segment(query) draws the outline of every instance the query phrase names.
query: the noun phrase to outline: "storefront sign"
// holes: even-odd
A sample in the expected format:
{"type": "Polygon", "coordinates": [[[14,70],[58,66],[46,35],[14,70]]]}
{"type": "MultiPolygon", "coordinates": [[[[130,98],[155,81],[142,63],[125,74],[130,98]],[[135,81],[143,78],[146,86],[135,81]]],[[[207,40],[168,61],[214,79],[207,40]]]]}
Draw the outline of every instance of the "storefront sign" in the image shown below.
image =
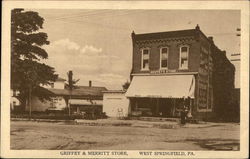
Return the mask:
{"type": "Polygon", "coordinates": [[[176,70],[175,70],[161,69],[163,70],[158,70],[150,71],[150,74],[163,74],[176,72],[176,70]]]}

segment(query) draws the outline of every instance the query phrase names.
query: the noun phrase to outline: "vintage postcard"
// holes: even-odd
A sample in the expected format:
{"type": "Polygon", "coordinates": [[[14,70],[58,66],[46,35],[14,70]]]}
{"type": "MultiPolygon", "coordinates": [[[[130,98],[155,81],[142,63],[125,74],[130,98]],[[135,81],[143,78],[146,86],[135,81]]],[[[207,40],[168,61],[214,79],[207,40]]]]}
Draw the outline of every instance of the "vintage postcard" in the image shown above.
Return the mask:
{"type": "Polygon", "coordinates": [[[241,1],[98,1],[3,1],[2,21],[3,27],[2,31],[1,100],[1,158],[7,158],[248,158],[249,140],[249,82],[249,2],[241,1]]]}

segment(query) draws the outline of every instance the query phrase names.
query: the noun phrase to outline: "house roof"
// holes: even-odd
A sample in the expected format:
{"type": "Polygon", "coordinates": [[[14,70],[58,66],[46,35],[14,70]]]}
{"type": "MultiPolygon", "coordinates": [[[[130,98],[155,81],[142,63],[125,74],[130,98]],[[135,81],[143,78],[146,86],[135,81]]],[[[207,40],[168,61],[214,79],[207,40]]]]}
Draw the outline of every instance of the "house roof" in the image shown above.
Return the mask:
{"type": "Polygon", "coordinates": [[[127,91],[123,90],[108,90],[104,91],[101,92],[105,93],[125,93],[127,91]]]}
{"type": "Polygon", "coordinates": [[[49,91],[56,95],[66,96],[70,96],[71,94],[71,96],[80,97],[87,97],[91,96],[98,97],[102,97],[103,95],[102,91],[104,91],[108,90],[104,87],[94,87],[82,86],[78,86],[78,88],[74,89],[71,91],[67,89],[62,89],[48,88],[49,91]]]}
{"type": "Polygon", "coordinates": [[[176,31],[160,32],[151,33],[139,34],[132,34],[134,39],[137,40],[153,40],[158,39],[171,38],[182,37],[193,36],[197,34],[197,29],[191,29],[187,30],[180,30],[176,31]]]}
{"type": "Polygon", "coordinates": [[[76,89],[89,90],[103,91],[106,91],[107,89],[108,88],[97,86],[90,86],[92,87],[86,86],[76,86],[76,89]]]}
{"type": "Polygon", "coordinates": [[[60,77],[59,77],[55,80],[58,81],[66,81],[66,80],[60,77]]]}

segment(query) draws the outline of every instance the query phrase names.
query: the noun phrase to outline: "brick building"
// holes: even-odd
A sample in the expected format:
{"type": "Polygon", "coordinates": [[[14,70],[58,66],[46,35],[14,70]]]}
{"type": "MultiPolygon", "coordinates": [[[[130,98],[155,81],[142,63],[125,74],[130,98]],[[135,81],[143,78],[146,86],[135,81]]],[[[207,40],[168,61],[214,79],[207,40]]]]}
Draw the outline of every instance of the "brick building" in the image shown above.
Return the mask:
{"type": "Polygon", "coordinates": [[[214,87],[219,85],[221,90],[228,92],[223,96],[228,96],[233,88],[234,74],[234,67],[226,57],[226,52],[219,49],[217,47],[214,43],[212,37],[207,37],[200,29],[198,24],[195,29],[175,31],[154,33],[138,34],[132,33],[133,51],[131,77],[131,83],[126,95],[130,99],[131,115],[144,116],[178,117],[181,109],[183,105],[188,105],[190,113],[193,117],[207,119],[214,117],[216,114],[216,110],[221,110],[218,105],[227,105],[227,101],[222,101],[214,98],[224,98],[214,91],[214,87]],[[221,85],[223,82],[228,84],[221,85]],[[220,62],[221,66],[217,66],[220,62]]]}

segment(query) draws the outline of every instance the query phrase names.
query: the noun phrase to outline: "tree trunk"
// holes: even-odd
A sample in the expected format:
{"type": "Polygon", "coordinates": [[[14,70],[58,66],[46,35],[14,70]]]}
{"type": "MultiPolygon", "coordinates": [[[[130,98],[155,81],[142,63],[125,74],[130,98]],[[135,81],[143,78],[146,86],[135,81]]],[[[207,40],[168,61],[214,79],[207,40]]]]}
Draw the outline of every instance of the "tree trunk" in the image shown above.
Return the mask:
{"type": "Polygon", "coordinates": [[[29,117],[31,120],[31,110],[32,112],[31,105],[31,86],[29,86],[29,95],[28,99],[29,109],[29,117]]]}

